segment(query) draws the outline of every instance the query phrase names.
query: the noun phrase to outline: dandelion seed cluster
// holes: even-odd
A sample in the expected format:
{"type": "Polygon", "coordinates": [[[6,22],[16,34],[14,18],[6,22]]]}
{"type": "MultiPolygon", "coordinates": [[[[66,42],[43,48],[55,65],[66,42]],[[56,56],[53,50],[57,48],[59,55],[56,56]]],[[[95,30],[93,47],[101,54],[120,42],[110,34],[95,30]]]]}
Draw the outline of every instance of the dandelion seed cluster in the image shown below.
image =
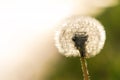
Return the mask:
{"type": "Polygon", "coordinates": [[[72,40],[75,35],[87,35],[88,38],[87,39],[85,43],[85,48],[86,52],[85,53],[85,57],[89,58],[90,57],[94,56],[99,53],[102,48],[103,48],[105,41],[106,36],[105,35],[105,31],[102,24],[97,20],[91,17],[87,16],[73,16],[71,17],[70,17],[64,20],[59,24],[58,25],[59,29],[56,32],[55,39],[56,43],[56,47],[57,47],[60,53],[68,57],[71,56],[75,56],[73,57],[79,56],[80,58],[81,54],[80,56],[80,52],[76,47],[74,41],[72,40]]]}

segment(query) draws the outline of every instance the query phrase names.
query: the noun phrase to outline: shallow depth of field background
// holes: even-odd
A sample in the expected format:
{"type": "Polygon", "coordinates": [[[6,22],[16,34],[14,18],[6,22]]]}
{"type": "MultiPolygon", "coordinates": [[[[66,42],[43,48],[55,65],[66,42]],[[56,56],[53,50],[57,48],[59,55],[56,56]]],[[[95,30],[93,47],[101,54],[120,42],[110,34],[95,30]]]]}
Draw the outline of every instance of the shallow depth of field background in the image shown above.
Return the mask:
{"type": "MultiPolygon", "coordinates": [[[[91,80],[119,80],[120,78],[120,5],[118,5],[114,7],[107,8],[105,12],[104,12],[100,15],[96,17],[105,27],[106,33],[106,41],[105,45],[103,49],[100,53],[100,54],[94,57],[87,60],[88,63],[88,67],[90,75],[91,80]]],[[[62,60],[58,63],[57,64],[54,68],[55,68],[55,72],[51,73],[50,77],[49,75],[49,80],[82,80],[83,76],[82,77],[81,65],[79,61],[79,58],[67,58],[63,56],[61,56],[62,60]]]]}
{"type": "Polygon", "coordinates": [[[83,76],[81,68],[81,65],[79,57],[73,58],[74,57],[67,58],[59,53],[55,45],[54,37],[57,24],[58,23],[63,19],[71,15],[88,15],[96,17],[105,27],[106,33],[106,40],[105,45],[103,49],[99,54],[92,58],[88,59],[87,58],[89,72],[91,80],[120,80],[120,0],[0,0],[0,80],[83,80],[83,76]]]}

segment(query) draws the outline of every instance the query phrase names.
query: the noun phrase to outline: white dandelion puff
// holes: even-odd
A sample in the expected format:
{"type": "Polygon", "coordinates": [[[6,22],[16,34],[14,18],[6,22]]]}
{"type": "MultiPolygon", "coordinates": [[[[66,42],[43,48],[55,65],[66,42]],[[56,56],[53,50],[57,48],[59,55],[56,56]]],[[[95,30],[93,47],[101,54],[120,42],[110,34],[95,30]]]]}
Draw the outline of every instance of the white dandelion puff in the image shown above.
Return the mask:
{"type": "Polygon", "coordinates": [[[97,20],[91,17],[87,16],[75,16],[73,17],[74,16],[70,17],[62,21],[62,22],[57,26],[61,28],[56,31],[55,39],[57,48],[58,48],[59,52],[66,56],[84,56],[88,58],[94,56],[99,53],[102,48],[103,48],[105,41],[106,36],[105,35],[105,31],[102,24],[97,20]],[[82,54],[82,52],[84,53],[86,54],[82,54]]]}

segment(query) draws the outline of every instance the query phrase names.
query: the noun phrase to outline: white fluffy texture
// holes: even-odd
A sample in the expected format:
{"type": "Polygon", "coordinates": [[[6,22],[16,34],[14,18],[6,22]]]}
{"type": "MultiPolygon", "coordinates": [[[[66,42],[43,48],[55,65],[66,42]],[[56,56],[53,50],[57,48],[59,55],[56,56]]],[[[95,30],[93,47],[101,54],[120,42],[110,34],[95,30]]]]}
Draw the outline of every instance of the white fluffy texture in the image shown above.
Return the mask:
{"type": "Polygon", "coordinates": [[[100,22],[99,23],[96,19],[86,16],[88,17],[82,16],[83,17],[77,16],[73,16],[75,17],[71,17],[65,20],[58,25],[60,27],[62,27],[56,32],[56,36],[55,41],[56,39],[56,45],[58,49],[63,55],[68,56],[80,56],[80,54],[78,50],[76,48],[73,41],[72,42],[72,38],[76,33],[79,34],[83,33],[85,32],[87,36],[88,34],[88,39],[86,43],[86,57],[88,58],[93,56],[99,53],[100,51],[103,47],[105,40],[105,32],[103,27],[100,22]]]}

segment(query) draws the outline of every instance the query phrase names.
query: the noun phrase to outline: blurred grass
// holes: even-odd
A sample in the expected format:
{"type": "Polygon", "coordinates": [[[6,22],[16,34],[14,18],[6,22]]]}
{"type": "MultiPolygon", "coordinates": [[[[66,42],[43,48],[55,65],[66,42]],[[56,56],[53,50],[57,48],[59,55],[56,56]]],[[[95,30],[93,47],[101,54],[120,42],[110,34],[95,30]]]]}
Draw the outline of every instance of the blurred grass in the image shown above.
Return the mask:
{"type": "MultiPolygon", "coordinates": [[[[117,5],[119,6],[109,8],[102,14],[101,15],[96,17],[105,27],[106,33],[107,38],[106,41],[105,45],[103,49],[100,53],[100,54],[94,57],[87,60],[88,62],[88,67],[90,75],[91,80],[120,80],[120,5],[117,5]]],[[[57,64],[57,65],[53,67],[56,68],[54,72],[50,74],[47,80],[83,80],[82,72],[81,69],[81,65],[78,57],[76,58],[67,58],[63,56],[61,56],[62,60],[58,63],[57,64]]]]}

